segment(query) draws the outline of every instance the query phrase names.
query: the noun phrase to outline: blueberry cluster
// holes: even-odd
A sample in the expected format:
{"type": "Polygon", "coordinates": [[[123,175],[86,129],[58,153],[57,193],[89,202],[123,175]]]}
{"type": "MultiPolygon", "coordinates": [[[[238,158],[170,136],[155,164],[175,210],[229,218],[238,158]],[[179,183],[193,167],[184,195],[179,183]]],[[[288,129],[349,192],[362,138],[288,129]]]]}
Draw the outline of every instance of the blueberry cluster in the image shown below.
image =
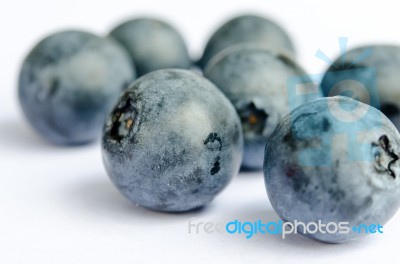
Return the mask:
{"type": "MultiPolygon", "coordinates": [[[[263,170],[269,200],[279,216],[286,221],[319,222],[348,222],[353,225],[366,224],[385,224],[396,212],[400,205],[400,135],[391,120],[400,128],[400,92],[396,86],[400,67],[400,48],[392,46],[367,46],[352,50],[337,60],[342,62],[339,67],[334,63],[327,71],[320,86],[313,86],[313,96],[299,96],[295,101],[288,86],[292,78],[297,78],[301,84],[312,85],[313,81],[296,61],[294,45],[285,31],[269,19],[252,15],[243,15],[226,22],[211,36],[200,59],[196,61],[191,59],[183,39],[174,27],[158,19],[142,18],[128,21],[116,27],[105,37],[82,31],[62,31],[46,37],[33,48],[24,60],[20,73],[18,92],[20,104],[27,120],[38,133],[50,142],[61,145],[80,145],[94,141],[101,136],[102,154],[105,168],[113,184],[130,200],[144,207],[165,212],[181,212],[203,207],[212,201],[226,186],[239,169],[263,170]],[[367,48],[375,51],[368,59],[358,60],[367,48]]],[[[359,237],[355,234],[325,234],[318,232],[306,236],[325,242],[340,243],[359,237]]]]}

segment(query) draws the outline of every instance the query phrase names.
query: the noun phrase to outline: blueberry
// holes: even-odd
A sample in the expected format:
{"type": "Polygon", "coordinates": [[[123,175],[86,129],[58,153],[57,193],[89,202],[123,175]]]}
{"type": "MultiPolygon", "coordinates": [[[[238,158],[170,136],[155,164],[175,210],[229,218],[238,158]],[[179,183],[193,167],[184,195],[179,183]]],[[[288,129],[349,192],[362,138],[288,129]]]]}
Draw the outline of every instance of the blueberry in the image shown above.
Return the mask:
{"type": "Polygon", "coordinates": [[[214,85],[204,78],[186,70],[170,69],[162,69],[148,74],[135,81],[123,94],[107,120],[103,133],[102,150],[105,167],[112,181],[123,194],[132,201],[140,205],[154,210],[174,212],[191,210],[208,204],[228,183],[238,171],[241,161],[243,144],[240,121],[231,103],[214,85]]]}
{"type": "Polygon", "coordinates": [[[87,32],[75,31],[63,31],[49,36],[38,43],[27,56],[23,63],[19,78],[19,99],[23,112],[30,123],[44,138],[56,144],[69,145],[83,144],[94,140],[100,136],[105,117],[112,105],[122,90],[134,79],[135,73],[124,49],[110,39],[104,39],[87,32]]]}
{"type": "Polygon", "coordinates": [[[307,233],[301,225],[300,232],[313,239],[333,243],[340,243],[362,237],[365,232],[357,233],[352,230],[353,226],[377,224],[383,225],[396,213],[400,204],[400,136],[393,124],[377,109],[353,99],[341,96],[318,99],[297,108],[282,120],[271,136],[266,147],[264,168],[265,182],[269,199],[277,214],[284,220],[292,223],[296,220],[307,224],[321,220],[321,224],[348,222],[347,226],[350,230],[344,233],[334,232],[334,225],[327,234],[325,228],[315,234],[307,233]]]}
{"type": "Polygon", "coordinates": [[[222,25],[211,37],[206,45],[203,55],[199,63],[200,67],[204,68],[210,59],[220,51],[232,45],[247,42],[255,42],[274,50],[284,50],[294,55],[294,48],[291,40],[284,30],[279,26],[270,20],[263,17],[252,15],[243,15],[234,18],[222,25]]]}
{"type": "Polygon", "coordinates": [[[186,69],[191,66],[191,61],[189,57],[187,48],[181,35],[170,25],[162,21],[146,18],[142,18],[128,21],[118,26],[111,31],[110,35],[123,45],[129,53],[135,64],[139,75],[140,76],[155,70],[166,68],[179,68],[186,69]]]}
{"type": "Polygon", "coordinates": [[[370,45],[356,48],[349,51],[337,58],[327,71],[321,83],[322,90],[326,96],[343,95],[356,98],[381,110],[395,125],[400,130],[400,91],[398,85],[400,79],[398,73],[400,70],[400,47],[387,45],[370,45]]]}
{"type": "MultiPolygon", "coordinates": [[[[286,86],[289,78],[298,76],[303,77],[305,83],[311,82],[302,69],[290,59],[284,55],[276,53],[258,45],[247,43],[242,43],[228,48],[218,54],[210,61],[204,72],[204,76],[212,81],[228,98],[233,104],[241,119],[243,130],[245,146],[244,151],[243,167],[247,169],[262,169],[264,156],[264,149],[268,138],[282,117],[289,113],[288,90],[286,86]]],[[[301,98],[301,103],[308,101],[310,98],[306,96],[301,98]]]]}

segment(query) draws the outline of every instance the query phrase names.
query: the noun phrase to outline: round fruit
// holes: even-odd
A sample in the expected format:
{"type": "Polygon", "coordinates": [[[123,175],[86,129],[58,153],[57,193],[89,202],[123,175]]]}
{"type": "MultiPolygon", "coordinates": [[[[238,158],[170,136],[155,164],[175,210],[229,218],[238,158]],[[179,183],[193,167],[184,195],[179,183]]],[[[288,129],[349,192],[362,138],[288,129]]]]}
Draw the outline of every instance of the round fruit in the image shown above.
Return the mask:
{"type": "Polygon", "coordinates": [[[56,144],[69,145],[83,144],[97,139],[101,134],[101,128],[109,109],[120,93],[135,77],[135,72],[124,49],[110,39],[104,39],[87,32],[77,31],[64,31],[49,36],[37,44],[27,56],[23,63],[19,78],[19,98],[22,109],[28,121],[44,138],[56,144]]]}
{"type": "Polygon", "coordinates": [[[109,116],[103,132],[102,150],[105,167],[112,181],[123,194],[132,201],[142,206],[161,211],[186,211],[206,205],[223,189],[238,171],[242,156],[242,135],[240,121],[231,103],[214,85],[204,78],[185,70],[165,69],[152,72],[135,81],[123,94],[109,116]]]}
{"type": "Polygon", "coordinates": [[[297,108],[284,118],[273,133],[267,144],[264,168],[265,182],[269,199],[277,214],[284,220],[292,223],[296,221],[307,224],[321,222],[325,227],[318,230],[306,231],[301,225],[299,232],[313,239],[333,243],[345,242],[365,235],[365,231],[360,233],[356,232],[359,225],[384,225],[398,210],[400,203],[400,135],[392,123],[378,109],[347,97],[338,96],[318,99],[297,108]],[[335,231],[334,225],[347,227],[347,231],[343,228],[335,231]],[[328,233],[327,225],[331,226],[328,233]]]}
{"type": "Polygon", "coordinates": [[[233,45],[245,42],[258,43],[267,48],[277,51],[284,51],[294,55],[294,48],[292,42],[286,32],[279,26],[270,20],[265,18],[253,15],[244,15],[242,16],[236,17],[223,24],[210,38],[206,46],[202,57],[199,63],[202,68],[206,67],[207,64],[211,58],[219,52],[228,47],[233,45]]]}
{"type": "Polygon", "coordinates": [[[310,95],[297,96],[296,92],[288,87],[289,80],[299,79],[299,84],[312,84],[311,79],[306,74],[298,65],[285,55],[271,51],[261,46],[249,43],[245,43],[230,47],[221,52],[212,59],[204,71],[204,75],[214,83],[228,98],[233,104],[241,119],[245,145],[243,167],[249,169],[262,169],[264,157],[264,149],[268,138],[282,117],[289,113],[290,109],[298,105],[309,101],[321,95],[316,87],[310,95]]]}
{"type": "Polygon", "coordinates": [[[143,18],[128,21],[120,25],[111,31],[110,35],[123,45],[130,55],[135,64],[139,76],[143,75],[152,71],[165,68],[179,68],[186,69],[190,67],[192,63],[189,57],[187,48],[181,35],[170,25],[161,21],[153,19],[143,18]]]}

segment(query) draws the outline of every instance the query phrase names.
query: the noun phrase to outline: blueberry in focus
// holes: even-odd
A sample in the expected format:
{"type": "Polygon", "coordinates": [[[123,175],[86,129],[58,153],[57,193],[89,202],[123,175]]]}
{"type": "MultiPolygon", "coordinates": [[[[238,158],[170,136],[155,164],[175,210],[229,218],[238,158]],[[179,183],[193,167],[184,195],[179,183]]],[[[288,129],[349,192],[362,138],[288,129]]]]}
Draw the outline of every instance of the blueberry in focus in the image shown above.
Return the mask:
{"type": "Polygon", "coordinates": [[[159,20],[147,18],[141,18],[128,21],[118,26],[109,33],[114,38],[124,46],[130,55],[135,64],[139,76],[141,76],[155,70],[167,68],[178,68],[187,69],[192,65],[186,45],[183,39],[176,29],[164,22],[159,20]]]}
{"type": "Polygon", "coordinates": [[[400,130],[400,90],[398,86],[399,81],[400,63],[400,47],[389,45],[368,45],[349,50],[334,61],[325,74],[321,84],[322,89],[325,95],[330,96],[340,95],[347,96],[360,100],[381,110],[394,124],[400,130]]]}
{"type": "Polygon", "coordinates": [[[383,225],[388,222],[398,209],[400,204],[400,135],[394,126],[385,115],[375,108],[353,99],[342,96],[335,96],[318,99],[295,109],[281,121],[271,136],[266,147],[264,169],[265,183],[269,199],[276,212],[283,220],[291,222],[298,221],[307,224],[320,221],[325,225],[332,223],[348,222],[349,232],[339,233],[331,227],[328,233],[326,228],[313,234],[315,227],[308,234],[301,225],[299,232],[308,237],[321,241],[332,243],[341,243],[362,237],[366,232],[356,233],[351,228],[355,226],[376,224],[383,225]]]}
{"type": "Polygon", "coordinates": [[[110,178],[120,192],[132,201],[140,205],[154,210],[172,212],[181,212],[201,207],[207,204],[224,188],[239,169],[242,156],[243,142],[240,121],[231,103],[213,84],[204,78],[186,70],[172,69],[164,69],[149,73],[135,81],[122,95],[108,118],[103,132],[102,151],[104,164],[110,178]]]}
{"type": "Polygon", "coordinates": [[[233,104],[241,119],[244,138],[244,156],[242,166],[246,169],[262,169],[263,165],[265,144],[281,118],[288,114],[291,108],[321,96],[316,86],[317,93],[304,96],[297,97],[294,92],[289,94],[287,85],[289,78],[298,77],[302,82],[311,84],[312,82],[303,70],[293,61],[288,57],[284,55],[267,49],[260,45],[249,43],[242,43],[228,48],[217,54],[209,63],[204,71],[204,76],[213,82],[227,97],[233,104]],[[292,102],[288,103],[290,98],[296,98],[296,105],[292,102]]]}
{"type": "Polygon", "coordinates": [[[90,33],[79,31],[63,31],[49,36],[38,43],[30,52],[24,60],[20,73],[18,90],[19,100],[24,114],[28,121],[42,137],[54,143],[64,145],[74,145],[88,143],[100,137],[105,117],[111,106],[118,97],[120,93],[135,77],[135,72],[127,54],[121,46],[112,40],[101,38],[90,33]]]}
{"type": "Polygon", "coordinates": [[[243,15],[234,18],[222,25],[211,37],[207,43],[201,59],[198,65],[202,68],[205,67],[210,59],[219,52],[228,47],[237,44],[247,42],[258,43],[263,46],[278,51],[282,50],[293,55],[294,55],[294,47],[290,38],[284,30],[278,25],[272,21],[266,18],[254,15],[243,15]]]}

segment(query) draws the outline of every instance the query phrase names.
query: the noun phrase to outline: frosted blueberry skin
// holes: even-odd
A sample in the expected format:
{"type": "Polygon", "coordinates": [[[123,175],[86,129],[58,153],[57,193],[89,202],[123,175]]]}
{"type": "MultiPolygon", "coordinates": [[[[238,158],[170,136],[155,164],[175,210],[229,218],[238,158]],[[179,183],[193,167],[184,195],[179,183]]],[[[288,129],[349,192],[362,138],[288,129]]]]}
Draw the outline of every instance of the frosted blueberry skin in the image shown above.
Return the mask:
{"type": "Polygon", "coordinates": [[[115,42],[109,39],[104,39],[87,32],[77,31],[63,31],[49,36],[38,43],[30,52],[24,61],[20,72],[18,89],[19,101],[26,119],[42,137],[56,144],[65,145],[76,145],[88,143],[100,137],[105,118],[112,105],[122,91],[136,76],[126,51],[115,42]]]}
{"type": "Polygon", "coordinates": [[[277,24],[266,18],[253,15],[243,15],[234,18],[222,25],[211,37],[206,45],[203,55],[199,62],[199,67],[204,68],[211,58],[219,52],[228,47],[237,44],[247,42],[258,43],[266,47],[275,51],[285,51],[293,55],[295,53],[293,44],[286,32],[277,24]]]}
{"type": "Polygon", "coordinates": [[[345,95],[359,97],[362,102],[369,104],[381,110],[394,124],[400,130],[400,90],[398,86],[400,67],[400,47],[388,45],[367,45],[347,51],[344,56],[340,56],[327,71],[322,80],[321,85],[323,91],[326,96],[345,95]],[[369,94],[369,98],[365,96],[366,94],[356,82],[338,82],[346,78],[350,80],[355,80],[363,84],[369,94]],[[360,56],[366,52],[369,54],[359,61],[360,56]],[[354,93],[341,93],[352,89],[354,93]]]}
{"type": "Polygon", "coordinates": [[[243,142],[240,121],[231,103],[214,85],[204,78],[188,71],[175,69],[163,69],[148,74],[135,81],[122,95],[108,118],[103,132],[102,149],[104,165],[112,181],[122,194],[137,204],[154,210],[170,212],[181,212],[201,207],[209,203],[228,183],[239,170],[243,148],[243,142]]]}
{"type": "MultiPolygon", "coordinates": [[[[347,97],[337,96],[318,99],[297,108],[282,120],[271,136],[266,147],[264,169],[265,183],[269,199],[276,212],[283,220],[293,222],[297,220],[305,223],[322,221],[323,225],[332,222],[349,222],[349,228],[361,224],[379,224],[383,225],[398,211],[400,200],[400,135],[394,126],[379,110],[347,97]],[[369,112],[363,116],[355,111],[346,111],[351,109],[368,110],[369,112]],[[351,136],[356,136],[358,143],[347,145],[351,136]],[[354,123],[349,120],[359,117],[363,117],[354,123]],[[337,104],[341,106],[345,111],[336,109],[337,104]],[[344,133],[349,136],[344,139],[340,137],[344,133]],[[338,121],[346,119],[350,122],[338,121]]],[[[341,243],[364,236],[351,231],[347,234],[323,234],[319,232],[305,235],[316,240],[332,243],[341,243]]]]}
{"type": "Polygon", "coordinates": [[[178,68],[187,69],[192,65],[187,48],[182,37],[171,25],[159,20],[146,18],[142,18],[128,21],[118,26],[109,33],[114,38],[124,46],[130,55],[135,64],[139,76],[141,76],[155,70],[167,68],[178,68]]]}
{"type": "MultiPolygon", "coordinates": [[[[276,53],[259,45],[247,43],[242,43],[228,48],[222,51],[211,60],[204,71],[204,76],[213,82],[227,97],[233,104],[241,119],[244,138],[244,156],[242,164],[243,169],[250,170],[261,170],[263,167],[265,144],[278,123],[291,109],[300,104],[304,103],[321,96],[320,92],[306,96],[298,97],[293,94],[292,98],[296,99],[296,103],[290,102],[294,105],[289,105],[289,99],[287,83],[290,78],[298,76],[305,83],[311,83],[311,81],[304,71],[293,61],[288,57],[280,53],[276,53]]],[[[318,91],[317,87],[314,88],[318,91]]]]}

